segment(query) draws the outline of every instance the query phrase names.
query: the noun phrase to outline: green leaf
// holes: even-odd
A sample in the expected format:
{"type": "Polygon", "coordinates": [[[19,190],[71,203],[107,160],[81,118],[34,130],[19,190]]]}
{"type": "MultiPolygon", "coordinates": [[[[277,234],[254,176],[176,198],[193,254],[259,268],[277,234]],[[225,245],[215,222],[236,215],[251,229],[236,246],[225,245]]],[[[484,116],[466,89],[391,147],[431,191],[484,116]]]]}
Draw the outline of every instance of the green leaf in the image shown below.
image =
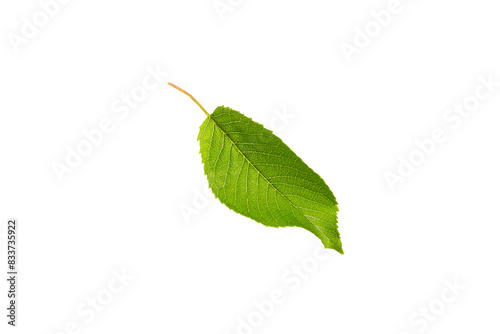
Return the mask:
{"type": "Polygon", "coordinates": [[[339,233],[337,227],[337,202],[332,192],[321,177],[310,168],[278,137],[258,123],[236,111],[224,106],[218,107],[210,116],[190,94],[171,84],[191,97],[206,113],[207,117],[201,126],[198,138],[201,147],[200,152],[210,187],[218,199],[232,210],[267,226],[276,227],[298,226],[306,229],[316,235],[322,242],[326,248],[334,249],[343,254],[339,233]]]}

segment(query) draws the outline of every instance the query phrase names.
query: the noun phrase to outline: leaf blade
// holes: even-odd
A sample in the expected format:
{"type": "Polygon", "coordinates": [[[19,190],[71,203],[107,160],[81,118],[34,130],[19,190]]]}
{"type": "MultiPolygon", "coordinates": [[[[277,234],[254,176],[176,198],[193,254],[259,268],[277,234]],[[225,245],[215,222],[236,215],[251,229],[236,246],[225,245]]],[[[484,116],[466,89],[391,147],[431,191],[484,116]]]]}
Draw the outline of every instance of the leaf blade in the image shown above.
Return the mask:
{"type": "Polygon", "coordinates": [[[218,199],[232,210],[267,226],[277,227],[296,226],[305,228],[320,238],[326,248],[332,248],[343,254],[342,246],[337,226],[337,218],[338,204],[333,194],[322,178],[304,163],[283,141],[261,125],[235,110],[223,106],[217,108],[201,125],[198,137],[202,159],[210,187],[218,199]]]}

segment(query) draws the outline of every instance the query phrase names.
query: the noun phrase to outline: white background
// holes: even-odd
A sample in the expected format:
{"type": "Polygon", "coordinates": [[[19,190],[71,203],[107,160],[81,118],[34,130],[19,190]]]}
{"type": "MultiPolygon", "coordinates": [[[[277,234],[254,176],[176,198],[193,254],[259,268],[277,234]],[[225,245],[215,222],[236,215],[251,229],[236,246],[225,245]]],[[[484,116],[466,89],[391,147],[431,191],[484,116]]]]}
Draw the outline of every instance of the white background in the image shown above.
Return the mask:
{"type": "MultiPolygon", "coordinates": [[[[500,290],[499,253],[499,133],[500,87],[456,128],[442,118],[448,108],[474,95],[480,76],[500,81],[499,7],[495,1],[400,1],[400,12],[348,62],[341,50],[342,42],[353,44],[357,30],[374,20],[370,12],[386,9],[390,1],[232,1],[231,10],[219,15],[211,0],[197,1],[76,1],[62,5],[48,23],[16,49],[11,42],[14,33],[21,37],[25,16],[30,22],[42,9],[36,0],[1,2],[0,89],[0,216],[3,238],[8,217],[19,219],[19,326],[14,330],[5,324],[6,282],[0,283],[1,333],[63,333],[75,323],[78,329],[67,333],[412,333],[499,333],[500,290]],[[170,80],[193,94],[209,110],[224,104],[275,130],[278,135],[329,184],[339,202],[339,224],[345,255],[328,250],[329,258],[318,261],[311,257],[322,243],[310,233],[300,228],[271,229],[232,212],[213,198],[199,195],[207,188],[196,138],[205,114],[185,96],[165,84],[170,80]],[[384,173],[397,173],[400,156],[407,158],[417,149],[415,141],[429,138],[436,127],[444,130],[447,138],[392,192],[384,173]],[[59,181],[52,163],[65,163],[68,146],[74,149],[85,139],[83,132],[97,128],[103,119],[111,119],[114,127],[82,162],[59,181]],[[121,120],[111,105],[143,83],[148,67],[166,72],[163,82],[121,120]],[[283,292],[285,300],[270,315],[260,316],[254,303],[269,299],[274,289],[283,292]],[[112,298],[92,320],[76,311],[91,298],[112,298]],[[116,270],[133,277],[119,293],[108,294],[116,270]],[[450,303],[439,301],[448,281],[465,286],[450,303]],[[292,266],[305,264],[310,273],[304,279],[290,272],[292,266]],[[251,316],[260,321],[259,326],[237,328],[251,316]],[[431,307],[432,322],[417,314],[431,307]],[[284,111],[293,116],[283,120],[284,111]]],[[[5,269],[5,240],[1,240],[2,265],[5,269]]]]}

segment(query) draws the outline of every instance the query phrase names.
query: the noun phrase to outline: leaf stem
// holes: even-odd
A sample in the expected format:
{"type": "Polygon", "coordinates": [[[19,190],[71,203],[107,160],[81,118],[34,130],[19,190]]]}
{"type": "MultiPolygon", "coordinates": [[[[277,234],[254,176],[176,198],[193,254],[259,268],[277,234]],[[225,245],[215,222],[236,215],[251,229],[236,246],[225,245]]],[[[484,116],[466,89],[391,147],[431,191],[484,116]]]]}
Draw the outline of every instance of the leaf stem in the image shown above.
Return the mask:
{"type": "Polygon", "coordinates": [[[204,108],[192,95],[176,85],[170,82],[168,82],[169,85],[180,91],[190,97],[204,112],[209,118],[210,116],[210,115],[204,108]]]}

